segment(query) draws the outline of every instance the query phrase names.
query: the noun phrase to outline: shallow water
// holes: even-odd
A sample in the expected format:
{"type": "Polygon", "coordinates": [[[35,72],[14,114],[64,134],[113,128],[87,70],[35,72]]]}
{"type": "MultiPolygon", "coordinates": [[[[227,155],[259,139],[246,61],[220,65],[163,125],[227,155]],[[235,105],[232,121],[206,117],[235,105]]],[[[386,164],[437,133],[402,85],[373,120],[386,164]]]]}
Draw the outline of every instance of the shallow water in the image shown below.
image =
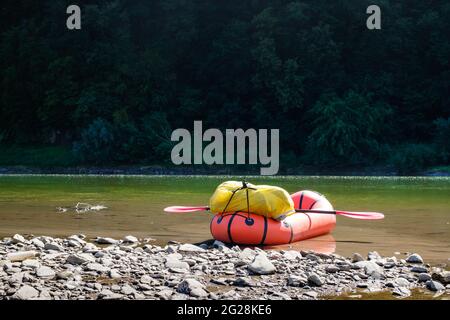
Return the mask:
{"type": "MultiPolygon", "coordinates": [[[[130,234],[140,237],[153,237],[160,243],[172,240],[187,242],[198,242],[211,239],[209,231],[210,214],[203,212],[184,214],[167,214],[162,211],[164,207],[172,205],[203,205],[208,203],[209,196],[220,182],[231,179],[227,177],[124,176],[0,176],[0,236],[11,236],[16,233],[40,235],[67,236],[76,233],[83,233],[89,237],[102,236],[121,237],[130,234]],[[104,205],[109,208],[100,212],[78,213],[71,211],[59,213],[55,207],[73,207],[78,202],[86,202],[95,205],[104,205]]],[[[366,221],[339,217],[333,234],[278,248],[312,249],[324,252],[335,252],[346,255],[356,252],[366,253],[375,250],[384,255],[392,255],[399,251],[401,258],[405,252],[418,252],[431,264],[448,264],[450,257],[450,177],[414,177],[410,178],[380,177],[247,177],[249,182],[278,185],[292,192],[305,189],[314,190],[324,194],[337,209],[353,211],[377,211],[385,213],[386,219],[379,221],[366,221]]],[[[232,179],[240,180],[239,176],[232,179]]]]}

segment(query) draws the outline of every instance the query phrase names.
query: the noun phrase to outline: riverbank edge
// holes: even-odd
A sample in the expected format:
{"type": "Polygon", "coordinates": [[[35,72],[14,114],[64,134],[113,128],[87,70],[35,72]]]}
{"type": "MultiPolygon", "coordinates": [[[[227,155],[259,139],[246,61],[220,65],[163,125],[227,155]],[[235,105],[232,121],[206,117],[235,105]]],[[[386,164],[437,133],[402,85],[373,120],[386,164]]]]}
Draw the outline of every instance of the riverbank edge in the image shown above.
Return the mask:
{"type": "MultiPolygon", "coordinates": [[[[0,166],[0,175],[24,175],[28,174],[33,175],[47,174],[52,175],[148,175],[189,176],[193,175],[206,176],[261,176],[259,169],[249,170],[243,169],[238,171],[236,168],[224,169],[218,169],[210,167],[185,166],[181,167],[147,166],[123,166],[101,167],[90,166],[64,167],[54,167],[50,168],[25,166],[0,166]]],[[[367,176],[401,177],[394,170],[383,167],[374,167],[356,170],[331,170],[323,169],[319,170],[309,169],[287,169],[274,176],[367,176]]],[[[450,177],[450,172],[435,170],[428,170],[415,174],[406,176],[431,177],[450,177]]]]}
{"type": "Polygon", "coordinates": [[[134,300],[157,299],[169,300],[218,299],[225,300],[252,299],[304,300],[327,299],[361,291],[370,292],[387,292],[397,298],[409,298],[414,290],[421,289],[434,293],[433,297],[450,294],[450,272],[427,265],[417,253],[408,253],[402,258],[381,256],[375,251],[369,252],[366,258],[356,252],[351,257],[308,251],[284,250],[263,250],[259,248],[243,248],[236,246],[228,246],[219,241],[192,244],[170,241],[163,247],[151,244],[154,239],[139,239],[130,235],[120,240],[103,237],[88,240],[82,235],[73,235],[66,238],[38,237],[17,235],[0,240],[0,299],[77,300],[116,299],[134,300]]]}

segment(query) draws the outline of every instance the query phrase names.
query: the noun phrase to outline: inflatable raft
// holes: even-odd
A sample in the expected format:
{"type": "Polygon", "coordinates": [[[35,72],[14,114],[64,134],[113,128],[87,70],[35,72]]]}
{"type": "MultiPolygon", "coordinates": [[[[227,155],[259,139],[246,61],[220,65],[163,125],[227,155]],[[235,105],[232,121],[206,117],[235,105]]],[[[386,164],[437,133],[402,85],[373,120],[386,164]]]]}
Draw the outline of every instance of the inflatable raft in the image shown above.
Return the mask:
{"type": "MultiPolygon", "coordinates": [[[[277,245],[286,244],[303,240],[326,234],[332,231],[336,223],[336,218],[334,214],[309,213],[296,213],[287,217],[281,222],[270,218],[245,212],[232,212],[230,213],[219,213],[214,216],[210,224],[210,230],[213,237],[220,241],[232,244],[253,245],[277,245]]],[[[333,210],[331,203],[322,195],[313,191],[300,191],[290,196],[294,202],[295,209],[333,210]]]]}

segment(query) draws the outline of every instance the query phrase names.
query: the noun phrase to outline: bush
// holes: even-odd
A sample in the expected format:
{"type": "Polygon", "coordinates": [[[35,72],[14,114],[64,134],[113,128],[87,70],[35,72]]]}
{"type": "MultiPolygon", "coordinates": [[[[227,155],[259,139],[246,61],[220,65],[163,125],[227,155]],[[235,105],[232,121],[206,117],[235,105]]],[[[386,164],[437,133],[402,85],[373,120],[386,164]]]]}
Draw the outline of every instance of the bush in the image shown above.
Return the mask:
{"type": "Polygon", "coordinates": [[[436,163],[436,153],[434,148],[429,145],[421,144],[406,144],[396,149],[393,154],[390,160],[391,163],[396,169],[400,175],[411,175],[419,172],[436,163]]]}
{"type": "Polygon", "coordinates": [[[390,111],[390,107],[387,105],[377,104],[372,102],[369,97],[350,90],[343,98],[333,95],[324,95],[314,106],[308,114],[311,118],[312,132],[309,136],[306,144],[305,157],[306,162],[335,166],[338,164],[343,165],[367,163],[377,157],[379,152],[379,139],[386,117],[390,111]]]}
{"type": "Polygon", "coordinates": [[[84,163],[95,164],[103,164],[112,162],[112,157],[115,152],[115,138],[113,133],[113,129],[110,123],[103,119],[99,118],[92,122],[89,126],[82,131],[80,140],[74,143],[73,150],[75,157],[84,163]]]}

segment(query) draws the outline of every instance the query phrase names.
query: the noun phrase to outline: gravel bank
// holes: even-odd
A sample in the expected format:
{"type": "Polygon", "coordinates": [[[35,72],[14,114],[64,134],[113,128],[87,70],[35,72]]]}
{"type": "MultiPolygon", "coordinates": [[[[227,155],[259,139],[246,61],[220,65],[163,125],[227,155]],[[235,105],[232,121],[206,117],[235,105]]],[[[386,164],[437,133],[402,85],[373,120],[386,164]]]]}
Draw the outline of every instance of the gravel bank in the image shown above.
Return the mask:
{"type": "Polygon", "coordinates": [[[196,299],[319,299],[323,296],[338,295],[361,289],[368,291],[389,290],[395,296],[402,298],[410,296],[412,288],[422,288],[439,293],[450,293],[450,272],[428,266],[418,254],[412,254],[402,259],[395,257],[382,257],[376,252],[371,252],[365,257],[357,253],[350,257],[312,252],[284,251],[264,251],[260,249],[229,247],[217,241],[212,245],[196,245],[171,242],[165,247],[151,245],[151,239],[138,239],[130,235],[121,240],[100,237],[88,240],[82,235],[73,235],[64,239],[48,237],[25,237],[20,234],[0,241],[0,299],[196,299]]]}

